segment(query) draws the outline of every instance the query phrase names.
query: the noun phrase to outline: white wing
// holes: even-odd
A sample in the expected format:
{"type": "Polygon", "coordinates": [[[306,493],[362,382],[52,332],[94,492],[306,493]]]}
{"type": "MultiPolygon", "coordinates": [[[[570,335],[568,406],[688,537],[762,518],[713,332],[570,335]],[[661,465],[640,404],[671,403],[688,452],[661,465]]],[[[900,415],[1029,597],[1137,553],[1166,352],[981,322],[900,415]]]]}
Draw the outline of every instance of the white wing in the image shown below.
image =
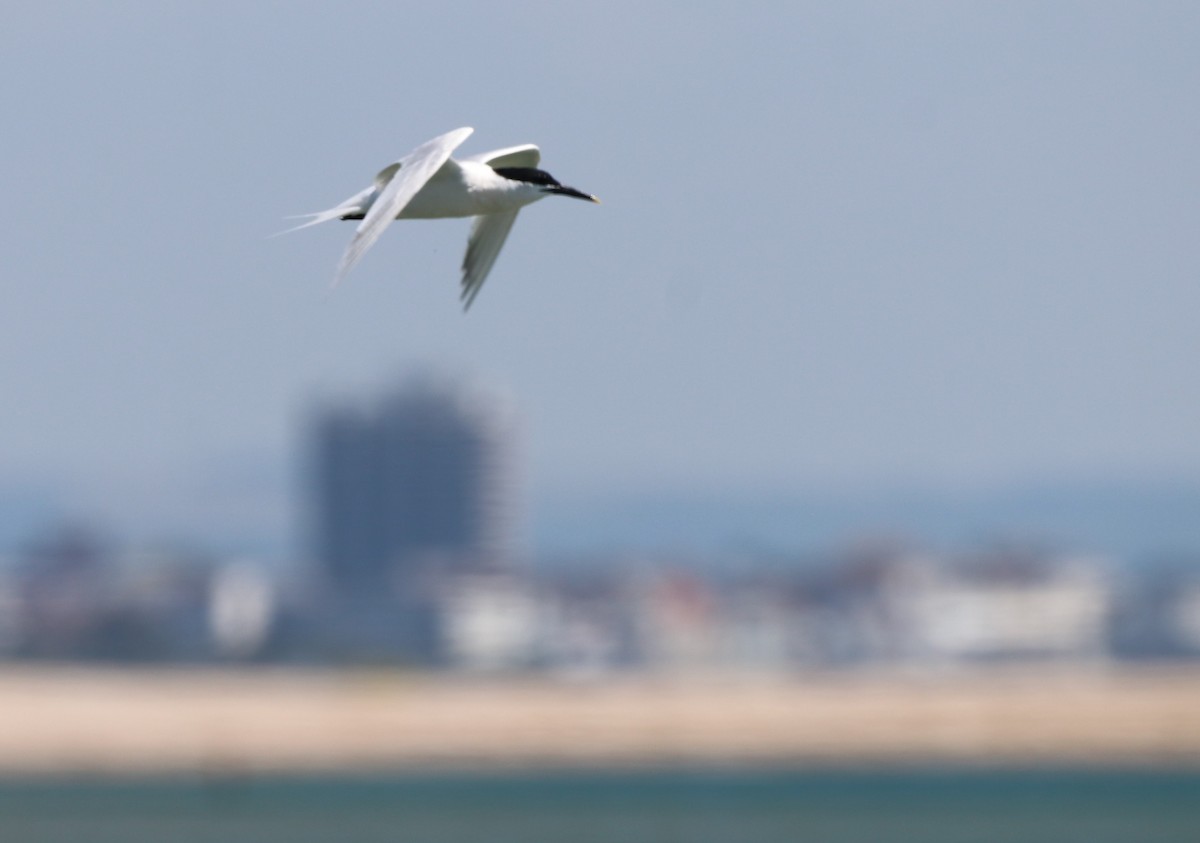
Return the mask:
{"type": "Polygon", "coordinates": [[[512,210],[478,216],[474,219],[462,267],[461,298],[464,304],[464,310],[468,309],[481,288],[499,253],[518,214],[518,210],[512,210]]]}
{"type": "Polygon", "coordinates": [[[451,154],[474,130],[465,126],[435,138],[418,147],[405,157],[381,171],[377,178],[378,195],[371,205],[342,258],[335,275],[334,286],[337,286],[370,246],[380,237],[384,230],[449,158],[451,154]]]}
{"type": "Polygon", "coordinates": [[[540,161],[540,149],[531,143],[483,153],[468,157],[466,160],[475,161],[494,167],[537,167],[540,161]]]}
{"type": "MultiPolygon", "coordinates": [[[[464,303],[464,309],[468,309],[484,283],[516,219],[517,210],[476,217],[473,223],[462,268],[461,297],[464,303]]],[[[470,156],[466,160],[479,162],[494,167],[537,167],[540,161],[540,149],[534,144],[523,144],[470,156]]]]}

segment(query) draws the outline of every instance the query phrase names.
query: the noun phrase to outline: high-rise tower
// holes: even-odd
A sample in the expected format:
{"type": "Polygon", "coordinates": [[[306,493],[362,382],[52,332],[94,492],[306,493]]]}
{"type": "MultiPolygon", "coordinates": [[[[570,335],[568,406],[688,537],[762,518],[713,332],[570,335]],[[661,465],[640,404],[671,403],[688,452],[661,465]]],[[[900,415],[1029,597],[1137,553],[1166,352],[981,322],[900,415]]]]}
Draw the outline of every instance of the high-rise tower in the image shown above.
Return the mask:
{"type": "Polygon", "coordinates": [[[514,435],[511,414],[498,400],[478,392],[427,379],[413,381],[372,408],[343,406],[327,409],[318,420],[315,440],[315,549],[329,583],[341,594],[355,598],[403,596],[428,578],[452,573],[502,569],[510,564],[514,495],[511,456],[514,435]]]}

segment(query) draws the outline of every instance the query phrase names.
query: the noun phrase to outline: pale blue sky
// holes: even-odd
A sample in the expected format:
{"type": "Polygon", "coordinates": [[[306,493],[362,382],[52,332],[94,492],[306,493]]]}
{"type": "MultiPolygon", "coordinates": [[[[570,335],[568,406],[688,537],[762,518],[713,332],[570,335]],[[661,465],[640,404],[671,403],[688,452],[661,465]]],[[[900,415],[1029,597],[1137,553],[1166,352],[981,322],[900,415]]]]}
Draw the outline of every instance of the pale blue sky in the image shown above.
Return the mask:
{"type": "Polygon", "coordinates": [[[589,491],[868,488],[904,483],[981,485],[1059,477],[1200,477],[1200,96],[1200,7],[1192,3],[679,4],[635,3],[7,3],[0,35],[1,182],[0,501],[16,507],[38,496],[135,531],[285,525],[287,479],[301,447],[304,414],[316,395],[373,393],[416,364],[433,363],[504,388],[524,415],[526,475],[534,500],[589,491]],[[464,153],[536,141],[550,173],[605,200],[602,206],[550,199],[526,210],[470,315],[461,314],[456,287],[466,221],[397,224],[332,296],[325,289],[352,229],[334,224],[268,241],[285,215],[324,208],[365,185],[376,170],[428,138],[462,124],[477,127],[464,153]]]}

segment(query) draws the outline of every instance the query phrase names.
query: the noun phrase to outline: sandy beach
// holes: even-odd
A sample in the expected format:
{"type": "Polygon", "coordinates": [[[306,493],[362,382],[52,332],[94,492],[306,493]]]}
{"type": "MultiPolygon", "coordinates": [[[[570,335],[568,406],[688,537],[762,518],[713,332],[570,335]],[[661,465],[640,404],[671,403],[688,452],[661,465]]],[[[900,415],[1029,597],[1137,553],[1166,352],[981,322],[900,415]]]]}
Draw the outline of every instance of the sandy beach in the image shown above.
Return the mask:
{"type": "Polygon", "coordinates": [[[312,771],[563,766],[960,763],[1014,765],[1063,764],[1200,766],[1200,669],[1023,669],[938,675],[852,674],[776,678],[745,676],[630,677],[610,679],[490,679],[409,675],[389,672],[146,670],[8,666],[0,671],[0,774],[312,771]]]}

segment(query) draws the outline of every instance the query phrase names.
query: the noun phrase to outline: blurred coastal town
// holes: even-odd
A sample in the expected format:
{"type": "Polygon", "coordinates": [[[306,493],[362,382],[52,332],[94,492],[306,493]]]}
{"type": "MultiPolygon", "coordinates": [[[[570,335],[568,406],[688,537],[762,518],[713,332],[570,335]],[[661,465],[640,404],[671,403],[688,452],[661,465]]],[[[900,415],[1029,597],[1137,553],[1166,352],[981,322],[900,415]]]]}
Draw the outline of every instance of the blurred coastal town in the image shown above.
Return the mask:
{"type": "Polygon", "coordinates": [[[281,568],[189,549],[116,547],[97,532],[68,523],[34,535],[0,567],[0,659],[15,662],[186,664],[368,665],[495,674],[713,670],[777,672],[873,667],[940,668],[1014,663],[1200,662],[1200,564],[1142,568],[1099,556],[1002,543],[947,554],[901,543],[867,542],[817,558],[755,558],[749,552],[721,563],[684,554],[615,553],[572,565],[542,565],[521,545],[518,440],[512,409],[484,392],[433,379],[416,379],[377,400],[326,405],[315,411],[306,442],[306,558],[281,568]]]}

